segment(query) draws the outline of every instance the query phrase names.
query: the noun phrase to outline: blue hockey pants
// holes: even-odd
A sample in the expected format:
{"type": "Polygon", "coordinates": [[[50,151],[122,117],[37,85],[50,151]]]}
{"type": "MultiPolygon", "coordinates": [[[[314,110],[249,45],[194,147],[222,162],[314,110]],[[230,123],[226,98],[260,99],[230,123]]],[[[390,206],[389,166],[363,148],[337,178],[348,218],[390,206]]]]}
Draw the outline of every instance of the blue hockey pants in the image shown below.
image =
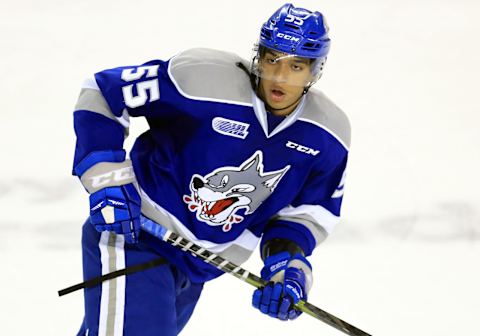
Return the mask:
{"type": "MultiPolygon", "coordinates": [[[[169,336],[178,335],[188,321],[201,294],[203,284],[191,283],[188,277],[173,265],[166,263],[159,266],[103,282],[100,286],[84,289],[84,299],[85,315],[78,336],[137,336],[169,336]]],[[[98,233],[88,221],[84,224],[82,237],[83,271],[85,280],[115,271],[129,266],[144,263],[159,258],[158,254],[141,243],[134,245],[125,244],[123,236],[108,232],[98,233]]]]}

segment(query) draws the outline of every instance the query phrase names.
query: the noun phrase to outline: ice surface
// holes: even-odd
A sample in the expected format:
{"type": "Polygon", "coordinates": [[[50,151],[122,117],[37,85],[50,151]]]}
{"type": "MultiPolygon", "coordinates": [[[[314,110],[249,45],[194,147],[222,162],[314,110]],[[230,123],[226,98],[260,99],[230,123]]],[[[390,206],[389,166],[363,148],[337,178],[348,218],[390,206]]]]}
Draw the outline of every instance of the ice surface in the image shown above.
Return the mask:
{"type": "MultiPolygon", "coordinates": [[[[478,41],[480,2],[467,0],[381,1],[302,1],[294,4],[323,11],[331,27],[332,48],[323,79],[316,85],[350,115],[353,137],[342,223],[313,257],[315,283],[309,300],[318,306],[375,335],[479,335],[480,295],[480,204],[479,189],[480,153],[478,81],[480,73],[480,53],[478,41]]],[[[278,1],[92,1],[23,1],[3,0],[0,4],[0,119],[0,325],[1,335],[74,335],[81,321],[83,300],[80,292],[59,299],[55,291],[81,281],[80,228],[87,212],[87,196],[78,182],[70,174],[74,145],[71,113],[83,79],[94,71],[119,65],[136,64],[155,58],[168,58],[183,49],[200,46],[229,50],[248,58],[261,22],[282,3],[278,1]]],[[[342,335],[335,330],[307,316],[286,324],[266,317],[249,307],[252,288],[232,277],[226,276],[208,284],[196,311],[182,335],[342,335]]],[[[243,266],[257,273],[261,264],[256,256],[243,266]]],[[[132,135],[139,134],[146,125],[142,120],[133,120],[132,135]]]]}

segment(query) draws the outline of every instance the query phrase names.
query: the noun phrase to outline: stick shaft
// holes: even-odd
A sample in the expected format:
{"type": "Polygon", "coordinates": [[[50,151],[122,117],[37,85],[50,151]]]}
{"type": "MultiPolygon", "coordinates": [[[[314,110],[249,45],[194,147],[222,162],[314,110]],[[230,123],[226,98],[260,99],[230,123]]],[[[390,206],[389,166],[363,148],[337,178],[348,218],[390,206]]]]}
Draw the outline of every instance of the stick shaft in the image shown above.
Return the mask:
{"type": "Polygon", "coordinates": [[[69,287],[58,291],[58,296],[63,296],[71,293],[78,290],[97,286],[101,284],[105,281],[114,279],[121,276],[128,275],[161,265],[166,263],[166,260],[162,257],[151,261],[144,263],[131,266],[109,273],[90,279],[78,284],[69,287]]]}
{"type": "MultiPolygon", "coordinates": [[[[143,230],[168,243],[181,249],[192,253],[196,256],[226,273],[228,273],[249,284],[257,288],[262,288],[266,286],[268,282],[220,256],[205,249],[182,237],[177,234],[170,231],[158,224],[142,216],[141,221],[141,226],[143,230]]],[[[327,312],[305,301],[301,300],[295,306],[295,308],[343,332],[348,335],[357,336],[372,336],[363,331],[327,312]]]]}

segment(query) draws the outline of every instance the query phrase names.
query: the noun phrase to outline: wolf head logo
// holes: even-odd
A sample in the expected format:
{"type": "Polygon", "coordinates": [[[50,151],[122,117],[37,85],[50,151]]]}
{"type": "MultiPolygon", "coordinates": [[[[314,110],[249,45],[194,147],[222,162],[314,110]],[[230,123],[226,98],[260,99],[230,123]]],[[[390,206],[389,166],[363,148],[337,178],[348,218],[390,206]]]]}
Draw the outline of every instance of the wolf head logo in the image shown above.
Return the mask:
{"type": "Polygon", "coordinates": [[[187,203],[189,211],[196,212],[197,219],[206,223],[212,226],[222,226],[223,232],[229,232],[233,224],[240,223],[245,218],[235,213],[242,208],[246,210],[245,214],[252,214],[260,205],[274,190],[282,178],[289,169],[289,165],[280,170],[264,173],[263,168],[263,153],[257,150],[252,156],[241,164],[240,167],[222,167],[205,176],[194,174],[191,179],[190,186],[191,195],[184,195],[183,200],[187,203]]]}

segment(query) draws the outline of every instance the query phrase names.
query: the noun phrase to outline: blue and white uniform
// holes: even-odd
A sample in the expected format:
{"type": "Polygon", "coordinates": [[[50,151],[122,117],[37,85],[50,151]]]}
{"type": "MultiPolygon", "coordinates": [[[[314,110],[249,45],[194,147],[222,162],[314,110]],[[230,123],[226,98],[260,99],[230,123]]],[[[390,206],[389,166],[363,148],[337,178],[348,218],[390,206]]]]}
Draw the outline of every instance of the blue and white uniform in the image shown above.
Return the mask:
{"type": "MultiPolygon", "coordinates": [[[[339,221],[351,128],[346,115],[322,93],[312,89],[302,98],[297,108],[286,118],[270,117],[263,103],[252,90],[249,77],[235,63],[246,61],[231,53],[206,49],[192,49],[179,54],[167,61],[155,60],[139,66],[128,66],[101,71],[85,82],[75,109],[74,118],[77,137],[73,172],[81,176],[85,188],[91,192],[103,184],[93,178],[103,172],[96,166],[80,174],[82,163],[93,153],[104,153],[108,165],[126,162],[123,143],[131,117],[145,117],[150,129],[138,138],[129,154],[134,173],[133,181],[142,197],[142,214],[194,242],[238,264],[245,262],[258,244],[274,238],[285,238],[294,242],[310,255],[316,246],[324,240],[339,221]]],[[[128,252],[162,255],[196,286],[221,275],[221,271],[141,231],[139,246],[125,246],[120,236],[106,232],[98,234],[87,224],[83,231],[85,278],[112,271],[130,263],[128,252]],[[115,262],[104,255],[108,250],[115,251],[115,262]]],[[[117,329],[128,327],[116,320],[124,307],[128,307],[129,279],[117,281],[116,297],[124,298],[124,303],[115,312],[114,322],[103,323],[118,324],[117,329]]],[[[92,305],[102,305],[107,295],[93,291],[92,305]]]]}

